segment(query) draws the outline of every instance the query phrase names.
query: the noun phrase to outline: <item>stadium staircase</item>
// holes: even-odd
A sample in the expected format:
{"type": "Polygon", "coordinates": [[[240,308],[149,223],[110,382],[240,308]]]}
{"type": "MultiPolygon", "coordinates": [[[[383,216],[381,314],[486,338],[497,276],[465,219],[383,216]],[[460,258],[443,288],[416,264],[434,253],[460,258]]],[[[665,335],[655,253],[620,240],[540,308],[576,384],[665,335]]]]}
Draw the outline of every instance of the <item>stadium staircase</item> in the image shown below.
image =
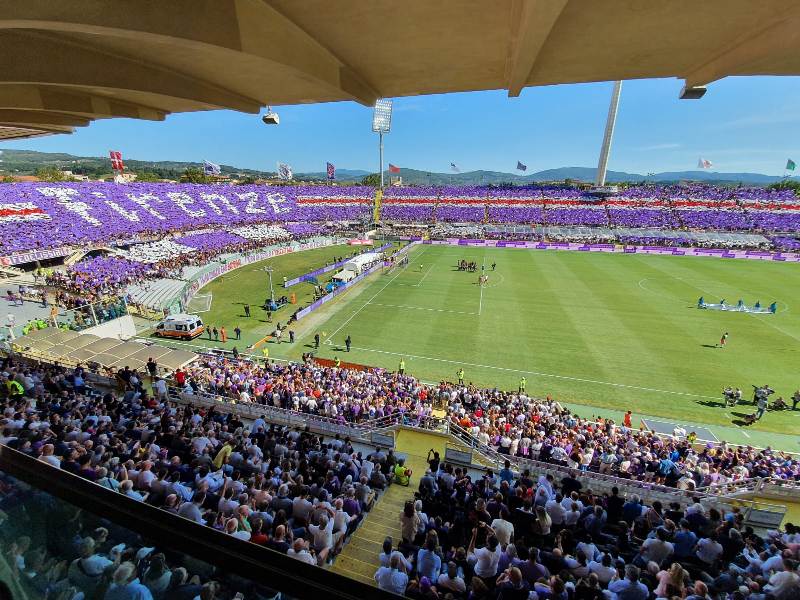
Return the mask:
{"type": "Polygon", "coordinates": [[[159,279],[150,281],[145,284],[132,284],[127,288],[127,292],[130,296],[133,303],[143,305],[158,310],[162,309],[179,294],[186,284],[186,281],[175,279],[159,279]]]}
{"type": "Polygon", "coordinates": [[[375,585],[374,574],[379,565],[378,559],[385,536],[391,536],[396,547],[401,538],[399,517],[407,500],[412,500],[420,478],[424,473],[427,467],[426,457],[429,449],[433,449],[444,456],[447,438],[443,436],[409,429],[399,429],[396,434],[395,449],[396,456],[405,458],[405,466],[412,470],[411,484],[407,487],[394,484],[382,493],[373,507],[347,542],[342,551],[336,558],[331,570],[362,582],[375,585]]]}

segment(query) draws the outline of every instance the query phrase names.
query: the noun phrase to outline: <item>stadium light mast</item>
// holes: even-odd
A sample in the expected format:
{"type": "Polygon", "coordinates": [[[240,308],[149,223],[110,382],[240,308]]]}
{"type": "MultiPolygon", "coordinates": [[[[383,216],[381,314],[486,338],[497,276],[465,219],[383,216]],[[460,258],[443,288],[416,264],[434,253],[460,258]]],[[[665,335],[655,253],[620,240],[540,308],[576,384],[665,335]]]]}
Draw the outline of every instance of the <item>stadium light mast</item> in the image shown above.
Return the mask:
{"type": "Polygon", "coordinates": [[[274,303],[274,295],[273,280],[272,276],[273,272],[273,268],[268,266],[263,268],[263,269],[268,275],[269,282],[270,300],[271,303],[274,303]]]}
{"type": "Polygon", "coordinates": [[[621,91],[622,81],[616,81],[613,88],[602,145],[599,158],[596,176],[595,185],[600,187],[605,185],[607,167],[617,116],[619,100],[621,91]]]}
{"type": "Polygon", "coordinates": [[[372,130],[379,134],[379,154],[380,176],[380,188],[383,189],[384,185],[383,135],[390,132],[392,113],[392,99],[378,99],[375,105],[374,109],[372,125],[372,130]]]}

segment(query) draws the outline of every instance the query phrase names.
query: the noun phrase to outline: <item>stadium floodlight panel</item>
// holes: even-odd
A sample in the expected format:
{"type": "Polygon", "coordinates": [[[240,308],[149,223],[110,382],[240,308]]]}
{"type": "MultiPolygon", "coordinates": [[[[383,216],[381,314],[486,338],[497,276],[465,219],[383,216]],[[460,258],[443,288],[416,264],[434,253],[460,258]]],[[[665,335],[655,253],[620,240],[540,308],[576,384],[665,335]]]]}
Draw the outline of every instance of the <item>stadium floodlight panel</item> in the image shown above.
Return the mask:
{"type": "Polygon", "coordinates": [[[392,99],[379,99],[376,103],[374,109],[372,128],[373,132],[388,133],[391,127],[392,107],[392,99]]]}

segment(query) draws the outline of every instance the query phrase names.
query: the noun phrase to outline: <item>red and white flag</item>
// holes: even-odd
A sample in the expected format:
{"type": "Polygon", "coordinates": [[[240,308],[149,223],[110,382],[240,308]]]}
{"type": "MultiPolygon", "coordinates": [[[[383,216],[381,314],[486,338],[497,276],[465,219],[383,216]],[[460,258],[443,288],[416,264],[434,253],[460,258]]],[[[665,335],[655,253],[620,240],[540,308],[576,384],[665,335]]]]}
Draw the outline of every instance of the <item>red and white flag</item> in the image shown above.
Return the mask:
{"type": "Polygon", "coordinates": [[[112,169],[116,171],[120,171],[120,172],[124,170],[124,166],[122,157],[121,152],[117,151],[110,151],[109,153],[111,161],[112,169]]]}
{"type": "Polygon", "coordinates": [[[389,172],[394,173],[400,173],[401,171],[400,167],[397,166],[390,163],[389,166],[389,172]]]}
{"type": "Polygon", "coordinates": [[[698,161],[698,168],[704,169],[708,169],[712,167],[713,165],[710,161],[701,157],[700,157],[698,161]]]}
{"type": "Polygon", "coordinates": [[[49,219],[50,217],[43,209],[37,206],[32,202],[21,202],[15,203],[0,204],[0,222],[10,222],[31,221],[36,220],[49,219]]]}

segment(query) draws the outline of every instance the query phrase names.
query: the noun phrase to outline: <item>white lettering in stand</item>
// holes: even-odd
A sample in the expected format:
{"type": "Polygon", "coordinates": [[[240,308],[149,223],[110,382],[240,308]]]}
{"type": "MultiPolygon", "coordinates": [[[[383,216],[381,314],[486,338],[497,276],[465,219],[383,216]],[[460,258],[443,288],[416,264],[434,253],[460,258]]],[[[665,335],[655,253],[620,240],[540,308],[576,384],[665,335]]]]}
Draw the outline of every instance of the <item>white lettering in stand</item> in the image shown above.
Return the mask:
{"type": "Polygon", "coordinates": [[[104,203],[126,219],[132,222],[138,222],[141,220],[135,211],[130,211],[126,209],[113,200],[108,200],[102,192],[95,191],[90,193],[95,197],[103,199],[104,203]]]}
{"type": "Polygon", "coordinates": [[[189,207],[195,204],[194,200],[186,193],[182,192],[171,192],[166,194],[172,201],[188,215],[194,217],[201,217],[207,215],[204,209],[193,210],[189,207]]]}
{"type": "Polygon", "coordinates": [[[212,209],[216,214],[221,215],[222,213],[220,207],[215,203],[218,202],[225,206],[228,210],[234,214],[239,214],[239,210],[234,206],[226,196],[219,194],[211,194],[201,193],[200,196],[212,209]]]}
{"type": "Polygon", "coordinates": [[[256,192],[247,192],[245,193],[237,193],[236,195],[242,200],[246,200],[247,202],[245,209],[245,213],[252,214],[267,214],[267,209],[263,207],[260,208],[256,206],[257,201],[258,203],[259,197],[256,192]]]}
{"type": "Polygon", "coordinates": [[[162,203],[162,200],[153,194],[146,193],[140,195],[132,194],[128,194],[128,198],[133,202],[140,206],[148,213],[152,216],[160,220],[165,220],[165,217],[158,212],[153,208],[151,203],[162,203]]]}
{"type": "Polygon", "coordinates": [[[75,197],[80,195],[79,191],[72,188],[60,187],[45,187],[36,189],[44,196],[55,198],[65,209],[78,215],[87,222],[96,226],[101,226],[102,222],[89,214],[91,208],[86,202],[73,200],[75,197]]]}
{"type": "Polygon", "coordinates": [[[286,204],[286,199],[284,195],[279,193],[268,193],[267,196],[267,201],[273,209],[273,211],[277,214],[288,212],[292,210],[290,206],[280,206],[286,204]]]}

